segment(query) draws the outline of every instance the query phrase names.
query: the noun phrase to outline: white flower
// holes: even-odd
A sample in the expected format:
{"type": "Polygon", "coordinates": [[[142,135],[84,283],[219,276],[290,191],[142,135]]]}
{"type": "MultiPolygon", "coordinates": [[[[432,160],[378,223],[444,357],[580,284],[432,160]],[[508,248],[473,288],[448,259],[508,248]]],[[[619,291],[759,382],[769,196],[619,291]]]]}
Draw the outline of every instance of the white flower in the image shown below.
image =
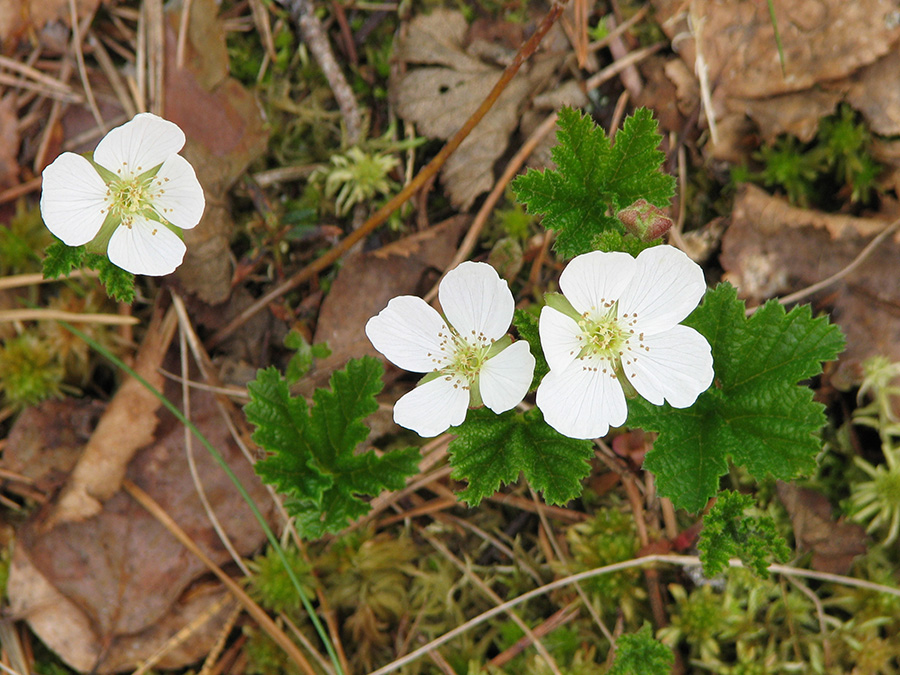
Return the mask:
{"type": "Polygon", "coordinates": [[[561,274],[560,287],[565,297],[559,304],[563,312],[548,305],[542,309],[539,326],[541,342],[550,370],[539,386],[536,401],[547,422],[559,432],[574,438],[590,439],[604,436],[611,426],[621,426],[628,417],[622,377],[643,397],[657,406],[666,401],[675,408],[688,408],[713,380],[711,348],[705,338],[693,329],[679,324],[698,304],[706,289],[702,270],[682,252],[670,246],[658,246],[644,250],[636,259],[622,252],[593,252],[575,257],[561,274]]]}
{"type": "Polygon", "coordinates": [[[141,113],[125,124],[112,130],[99,142],[91,160],[70,152],[64,153],[43,170],[41,210],[44,221],[50,231],[68,246],[88,245],[88,250],[107,254],[112,263],[132,273],[157,276],[171,273],[182,262],[186,248],[175,228],[188,229],[197,226],[205,206],[203,191],[190,164],[178,154],[185,142],[185,135],[178,126],[149,113],[141,113]]]}
{"type": "Polygon", "coordinates": [[[484,404],[494,412],[501,413],[511,409],[523,399],[531,383],[535,361],[525,340],[510,344],[505,336],[514,313],[514,300],[507,285],[489,264],[466,261],[446,274],[439,288],[439,300],[448,321],[419,297],[401,296],[392,299],[384,310],[367,322],[366,334],[376,349],[397,366],[413,372],[429,373],[417,387],[399,399],[394,407],[394,419],[399,425],[413,430],[425,437],[434,436],[463,422],[468,407],[484,404]]]}

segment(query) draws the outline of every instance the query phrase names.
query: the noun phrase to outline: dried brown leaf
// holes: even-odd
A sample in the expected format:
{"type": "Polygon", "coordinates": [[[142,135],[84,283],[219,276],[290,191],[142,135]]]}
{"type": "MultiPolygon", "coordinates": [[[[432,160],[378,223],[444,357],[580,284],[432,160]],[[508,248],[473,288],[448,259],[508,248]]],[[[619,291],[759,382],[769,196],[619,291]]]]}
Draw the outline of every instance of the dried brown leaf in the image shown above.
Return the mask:
{"type": "MultiPolygon", "coordinates": [[[[895,216],[887,215],[882,219],[852,217],[840,214],[830,214],[798,208],[753,186],[745,185],[739,189],[732,213],[731,224],[723,239],[720,261],[726,272],[726,278],[737,286],[742,297],[758,300],[799,290],[827,278],[847,266],[876,234],[884,229],[895,216]]],[[[847,334],[847,347],[830,379],[837,387],[848,388],[860,382],[861,362],[872,355],[881,354],[900,361],[900,285],[897,281],[897,261],[900,256],[900,235],[896,235],[879,246],[859,269],[824,291],[829,306],[833,305],[833,318],[847,334]]]]}
{"type": "Polygon", "coordinates": [[[790,517],[793,527],[798,551],[813,551],[811,563],[813,569],[834,574],[848,574],[854,558],[866,552],[866,531],[859,525],[833,519],[831,506],[826,496],[814,490],[778,481],[777,492],[790,517]]]}

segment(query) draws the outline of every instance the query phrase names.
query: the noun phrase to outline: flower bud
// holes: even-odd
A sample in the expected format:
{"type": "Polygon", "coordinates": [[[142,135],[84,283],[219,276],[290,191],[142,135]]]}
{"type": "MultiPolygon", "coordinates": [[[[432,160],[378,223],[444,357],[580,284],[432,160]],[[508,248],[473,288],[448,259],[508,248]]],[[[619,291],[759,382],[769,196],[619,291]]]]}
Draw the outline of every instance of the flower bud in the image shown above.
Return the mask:
{"type": "Polygon", "coordinates": [[[648,242],[659,238],[669,230],[674,223],[663,210],[651,204],[646,199],[639,199],[630,206],[617,212],[617,217],[623,224],[628,232],[642,240],[648,242]]]}

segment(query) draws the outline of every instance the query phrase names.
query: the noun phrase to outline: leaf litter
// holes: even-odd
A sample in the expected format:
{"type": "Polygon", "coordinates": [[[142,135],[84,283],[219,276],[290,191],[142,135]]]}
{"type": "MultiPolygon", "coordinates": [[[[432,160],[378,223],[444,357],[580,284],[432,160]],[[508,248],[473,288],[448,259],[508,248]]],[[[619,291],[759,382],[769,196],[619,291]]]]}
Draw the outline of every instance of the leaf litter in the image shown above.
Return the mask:
{"type": "MultiPolygon", "coordinates": [[[[111,672],[145,658],[169,636],[207,611],[216,615],[160,667],[179,667],[206,656],[223,621],[222,588],[202,581],[203,569],[170,541],[165,531],[122,493],[104,494],[97,514],[47,530],[47,519],[83,446],[92,434],[103,404],[68,400],[24,411],[6,439],[2,467],[32,481],[18,493],[45,503],[20,530],[12,568],[13,612],[30,620],[33,630],[81,671],[111,672]]],[[[721,157],[728,145],[736,158],[746,157],[756,133],[768,140],[786,132],[811,139],[820,119],[845,100],[862,114],[874,134],[897,135],[896,66],[897,28],[889,2],[870,0],[848,7],[830,0],[775,4],[788,64],[782,78],[764,3],[656,2],[660,23],[678,45],[680,57],[657,61],[661,87],[640,102],[658,110],[678,102],[664,128],[687,132],[690,153],[721,157]],[[718,149],[693,143],[691,118],[699,109],[703,86],[694,74],[699,54],[710,67],[711,100],[724,140],[718,149]],[[689,27],[676,11],[686,7],[698,21],[689,27]]],[[[193,1],[185,67],[174,67],[179,13],[169,14],[165,34],[166,112],[187,130],[191,160],[215,204],[188,247],[195,259],[183,268],[179,282],[193,294],[197,320],[212,328],[272,278],[262,275],[231,289],[234,181],[266,150],[266,123],[249,89],[228,76],[224,26],[213,3],[193,1]]],[[[268,365],[284,356],[270,348],[298,315],[315,327],[315,341],[333,345],[332,359],[321,362],[301,390],[368,348],[359,329],[382,295],[419,294],[432,284],[455,249],[465,221],[425,229],[379,251],[347,256],[339,273],[297,298],[296,316],[276,307],[265,320],[247,322],[253,349],[239,354],[245,369],[268,365]]],[[[740,188],[719,261],[746,297],[765,298],[804,286],[842,268],[889,219],[892,201],[885,197],[882,212],[855,217],[799,209],[753,188],[740,188]]],[[[455,132],[497,79],[508,53],[478,36],[493,36],[489,21],[469,28],[458,12],[439,10],[413,18],[398,51],[407,70],[388,85],[400,115],[429,137],[446,138],[455,132]]],[[[444,170],[444,190],[454,208],[465,210],[493,184],[493,173],[539,89],[552,99],[563,55],[553,49],[524,70],[444,170]]],[[[141,413],[150,437],[126,439],[114,471],[98,473],[115,486],[119,470],[141,485],[222,562],[227,561],[203,517],[183,463],[182,429],[151,401],[141,413]],[[123,459],[131,446],[142,446],[131,461],[123,459]]],[[[889,267],[897,252],[895,238],[856,273],[817,299],[817,307],[832,307],[848,333],[850,350],[829,380],[843,387],[854,386],[858,362],[873,352],[896,354],[896,276],[889,267]]],[[[778,486],[800,545],[814,551],[813,567],[845,572],[867,545],[856,529],[834,517],[829,503],[790,486],[778,486]]],[[[517,558],[539,567],[556,556],[546,544],[553,531],[531,530],[525,511],[512,510],[514,503],[544,509],[514,494],[504,494],[505,506],[493,507],[490,498],[462,521],[500,532],[517,558]]],[[[381,609],[366,598],[367,631],[350,633],[344,647],[366,639],[367,657],[394,658],[389,646],[418,639],[416,620],[437,634],[448,629],[427,622],[448,608],[431,605],[409,626],[395,596],[381,609]]],[[[23,119],[17,135],[3,125],[6,175],[12,188],[31,178],[38,140],[29,120],[44,119],[50,106],[30,108],[6,96],[7,117],[23,119]]],[[[0,11],[0,37],[38,34],[41,42],[66,46],[67,2],[23,4],[35,11],[11,24],[0,11]],[[37,11],[55,12],[52,22],[37,11]]],[[[422,565],[409,567],[407,582],[424,598],[456,597],[459,624],[477,607],[451,577],[428,576],[445,563],[419,551],[422,565]]],[[[93,119],[82,100],[46,129],[45,159],[90,131],[93,119]]],[[[198,425],[246,471],[204,393],[191,398],[198,425]]],[[[224,498],[224,519],[248,556],[262,542],[239,505],[224,498]]],[[[483,563],[495,549],[478,538],[464,539],[459,526],[441,533],[483,563]]],[[[89,65],[103,116],[108,120],[122,113],[98,69],[89,65]]],[[[333,549],[364,560],[376,539],[365,534],[337,539],[333,549]]],[[[362,597],[346,579],[366,588],[367,574],[355,563],[341,570],[342,596],[362,597]]],[[[620,490],[610,489],[599,504],[574,504],[582,521],[592,512],[608,513],[620,490]]],[[[232,490],[198,452],[209,493],[232,490]]],[[[612,113],[599,98],[618,95],[620,87],[590,93],[594,116],[607,121],[612,113]]],[[[425,489],[396,500],[400,511],[428,506],[425,489]]],[[[617,551],[611,533],[601,532],[588,548],[617,551]]],[[[884,162],[899,167],[890,139],[878,139],[884,162]]],[[[525,591],[499,567],[492,571],[513,595],[525,591]]],[[[553,273],[541,262],[532,279],[545,287],[553,273]]],[[[649,519],[664,520],[659,504],[647,502],[649,519]]],[[[386,560],[396,540],[381,527],[386,560]]],[[[77,1],[79,16],[95,11],[97,3],[77,1]]],[[[534,656],[516,662],[515,673],[534,666],[534,656]]],[[[448,486],[437,481],[426,488],[444,495],[448,486]]],[[[339,618],[348,616],[353,602],[341,601],[339,618]]],[[[106,409],[129,393],[124,384],[106,409]]],[[[316,557],[327,581],[334,571],[316,557]]],[[[232,344],[216,358],[233,358],[232,344]]],[[[333,40],[342,24],[336,9],[333,40]]],[[[251,472],[241,480],[258,489],[251,472]]],[[[232,8],[227,26],[239,25],[232,8]]],[[[161,350],[148,368],[162,364],[161,350]]],[[[603,475],[594,465],[590,482],[603,475]]],[[[673,586],[688,582],[672,574],[673,586]]],[[[677,607],[666,607],[677,623],[677,607]]]]}

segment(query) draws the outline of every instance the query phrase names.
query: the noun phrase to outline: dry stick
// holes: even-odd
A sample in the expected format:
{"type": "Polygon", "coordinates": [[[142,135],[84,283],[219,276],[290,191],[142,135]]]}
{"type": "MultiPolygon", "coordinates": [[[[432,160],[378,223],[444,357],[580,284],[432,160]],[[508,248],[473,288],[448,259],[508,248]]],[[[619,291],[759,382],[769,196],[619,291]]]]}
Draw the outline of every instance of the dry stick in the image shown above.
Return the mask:
{"type": "MultiPolygon", "coordinates": [[[[506,187],[541,141],[555,126],[558,115],[554,111],[540,124],[513,157],[480,208],[457,252],[445,271],[449,271],[468,258],[474,248],[478,238],[494,207],[504,192],[506,187]]],[[[429,303],[436,295],[440,279],[423,298],[429,303]]]]}
{"type": "MultiPolygon", "coordinates": [[[[419,528],[419,534],[424,538],[448,560],[485,595],[496,603],[502,603],[502,599],[477,575],[445,546],[434,537],[427,533],[423,528],[419,528]]],[[[544,660],[552,672],[556,675],[561,675],[557,664],[538,637],[526,623],[515,612],[509,611],[508,616],[522,631],[544,660]]]]}
{"type": "Polygon", "coordinates": [[[154,499],[129,479],[123,479],[122,488],[163,525],[194,555],[217,577],[244,607],[248,613],[307,675],[317,675],[315,670],[300,651],[296,645],[258,604],[252,600],[245,590],[209,558],[154,499]]]}
{"type": "MultiPolygon", "coordinates": [[[[817,292],[835,283],[855,271],[875,250],[883,241],[900,227],[900,219],[897,219],[873,239],[857,256],[854,260],[841,270],[829,277],[806,288],[778,299],[780,304],[791,304],[817,292]]],[[[747,317],[751,315],[761,306],[756,306],[746,310],[747,317]]]]}
{"type": "Polygon", "coordinates": [[[318,63],[330,86],[340,109],[345,125],[349,145],[355,145],[360,139],[362,131],[362,118],[355,96],[334,56],[321,22],[315,15],[312,0],[282,0],[289,10],[291,17],[298,26],[302,37],[318,63]]]}
{"type": "MultiPolygon", "coordinates": [[[[604,566],[559,579],[520,595],[473,618],[416,650],[373,672],[368,675],[385,675],[396,670],[455,638],[518,605],[573,583],[615,572],[656,563],[672,564],[684,567],[699,567],[702,561],[696,556],[654,554],[604,566]]],[[[767,567],[769,572],[781,575],[815,579],[892,595],[900,598],[900,589],[890,587],[872,582],[834,574],[797,568],[776,564],[767,567]]],[[[733,568],[745,568],[739,559],[730,559],[729,566],[733,568]]]]}
{"type": "Polygon", "coordinates": [[[46,309],[18,309],[14,310],[0,310],[0,322],[11,321],[35,321],[40,320],[67,321],[73,323],[91,323],[105,325],[134,325],[141,322],[136,317],[97,313],[83,313],[46,309]]]}
{"type": "MultiPolygon", "coordinates": [[[[186,308],[182,299],[178,294],[172,292],[172,299],[180,324],[184,328],[188,344],[202,375],[208,380],[218,382],[213,372],[212,364],[189,320],[186,308]]],[[[240,449],[248,463],[253,464],[254,459],[229,413],[233,408],[229,399],[224,401],[216,395],[215,403],[233,439],[240,449]]],[[[333,668],[321,655],[307,638],[283,613],[282,618],[295,635],[304,648],[309,652],[326,673],[334,673],[333,668]]],[[[284,509],[283,505],[271,485],[265,485],[268,492],[285,524],[286,529],[290,531],[296,542],[299,550],[303,551],[302,543],[292,524],[292,520],[284,509]]],[[[322,612],[327,612],[328,604],[321,592],[317,587],[322,612]]],[[[340,643],[333,634],[332,639],[340,657],[343,653],[340,643]]],[[[344,664],[344,672],[349,672],[344,664]]],[[[198,383],[190,383],[198,387],[198,383]]]]}
{"type": "MultiPolygon", "coordinates": [[[[577,617],[579,613],[577,606],[579,601],[574,601],[568,605],[561,608],[534,629],[534,634],[538,637],[543,637],[577,617]]],[[[531,644],[527,637],[523,637],[511,646],[490,660],[489,665],[500,668],[520,654],[531,644]]]]}
{"type": "Polygon", "coordinates": [[[162,0],[145,0],[142,4],[147,20],[147,59],[150,89],[149,94],[150,111],[160,116],[164,116],[165,104],[165,88],[164,84],[165,62],[165,45],[164,40],[165,30],[163,6],[162,0]]]}
{"type": "Polygon", "coordinates": [[[185,0],[182,7],[176,45],[176,67],[180,69],[184,67],[184,62],[187,43],[190,13],[192,0],[185,0]]]}
{"type": "Polygon", "coordinates": [[[614,40],[619,37],[628,30],[645,17],[649,11],[650,6],[646,5],[637,12],[630,18],[617,26],[609,33],[599,40],[588,44],[588,51],[596,51],[609,45],[614,40]]]}
{"type": "MultiPolygon", "coordinates": [[[[16,275],[0,278],[0,290],[4,290],[38,284],[59,282],[64,281],[59,279],[45,279],[42,273],[33,273],[16,275]]],[[[97,278],[99,273],[92,270],[75,270],[67,278],[73,279],[82,278],[97,278]]]]}
{"type": "MultiPolygon", "coordinates": [[[[536,507],[541,524],[544,529],[551,546],[560,562],[564,565],[564,569],[568,572],[569,562],[564,553],[555,536],[534,488],[529,485],[529,490],[536,507]]],[[[580,583],[575,583],[574,586],[581,601],[594,621],[613,648],[615,645],[615,638],[591,603],[586,593],[580,583]]]]}
{"type": "Polygon", "coordinates": [[[636,63],[655,53],[664,47],[665,43],[660,42],[642,49],[636,50],[618,59],[608,66],[589,78],[585,82],[585,89],[589,91],[622,72],[631,67],[636,63]]]}
{"type": "Polygon", "coordinates": [[[361,240],[382,223],[437,173],[451,153],[455,151],[472,130],[491,108],[523,64],[534,52],[546,34],[557,20],[563,9],[563,1],[553,5],[533,35],[520,49],[487,97],[462,127],[402,191],[374,213],[365,223],[342,240],[327,253],[301,270],[292,277],[259,299],[232,321],[213,335],[207,344],[209,348],[216,346],[232,334],[246,321],[274,300],[312,278],[316,274],[330,266],[357,242],[361,240]]]}
{"type": "Polygon", "coordinates": [[[129,119],[135,116],[136,110],[129,91],[119,72],[101,41],[93,31],[89,31],[87,36],[88,44],[94,49],[94,56],[103,71],[126,115],[129,119]]]}
{"type": "Polygon", "coordinates": [[[79,25],[75,0],[69,0],[69,8],[72,25],[72,35],[73,49],[86,98],[92,113],[98,126],[102,129],[105,135],[108,130],[100,112],[90,84],[83,55],[81,33],[79,30],[79,25]]]}

